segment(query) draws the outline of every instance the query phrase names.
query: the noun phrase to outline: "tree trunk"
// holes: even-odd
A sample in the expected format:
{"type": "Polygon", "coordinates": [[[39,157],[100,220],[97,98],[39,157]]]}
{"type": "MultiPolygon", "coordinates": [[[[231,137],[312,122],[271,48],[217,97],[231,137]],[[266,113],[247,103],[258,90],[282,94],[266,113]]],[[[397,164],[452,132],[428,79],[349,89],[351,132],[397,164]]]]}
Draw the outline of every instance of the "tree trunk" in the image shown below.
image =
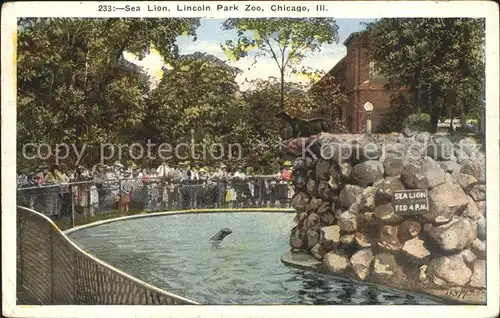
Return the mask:
{"type": "Polygon", "coordinates": [[[280,106],[281,110],[285,110],[284,103],[284,69],[281,69],[280,72],[281,77],[281,81],[280,94],[281,92],[280,99],[280,106]]]}
{"type": "Polygon", "coordinates": [[[439,112],[438,107],[439,107],[437,99],[437,84],[433,83],[431,86],[430,91],[430,101],[431,105],[430,106],[431,110],[432,110],[430,115],[431,117],[431,133],[436,133],[438,129],[439,112]]]}

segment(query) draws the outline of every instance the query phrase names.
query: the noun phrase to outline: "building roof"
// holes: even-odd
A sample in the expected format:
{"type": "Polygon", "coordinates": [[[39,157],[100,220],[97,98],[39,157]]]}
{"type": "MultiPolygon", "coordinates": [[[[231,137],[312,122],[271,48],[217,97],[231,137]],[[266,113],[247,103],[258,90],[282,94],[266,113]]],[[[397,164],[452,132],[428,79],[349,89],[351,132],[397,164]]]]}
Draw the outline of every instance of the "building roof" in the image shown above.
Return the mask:
{"type": "Polygon", "coordinates": [[[353,40],[359,36],[360,32],[354,32],[350,34],[343,43],[346,46],[353,40]]]}
{"type": "Polygon", "coordinates": [[[337,62],[327,73],[328,74],[332,76],[337,70],[345,66],[346,62],[346,56],[345,56],[337,62]]]}

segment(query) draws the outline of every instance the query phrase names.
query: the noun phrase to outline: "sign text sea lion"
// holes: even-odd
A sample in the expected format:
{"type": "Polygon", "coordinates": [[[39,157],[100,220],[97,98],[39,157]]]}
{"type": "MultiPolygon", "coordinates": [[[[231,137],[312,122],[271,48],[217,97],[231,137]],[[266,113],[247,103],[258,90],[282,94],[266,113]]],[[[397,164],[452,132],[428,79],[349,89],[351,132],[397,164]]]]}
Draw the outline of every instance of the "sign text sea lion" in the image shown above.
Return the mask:
{"type": "Polygon", "coordinates": [[[394,192],[392,203],[394,210],[397,214],[404,215],[413,215],[422,214],[428,211],[428,196],[427,189],[417,189],[415,190],[410,190],[398,191],[394,192]]]}

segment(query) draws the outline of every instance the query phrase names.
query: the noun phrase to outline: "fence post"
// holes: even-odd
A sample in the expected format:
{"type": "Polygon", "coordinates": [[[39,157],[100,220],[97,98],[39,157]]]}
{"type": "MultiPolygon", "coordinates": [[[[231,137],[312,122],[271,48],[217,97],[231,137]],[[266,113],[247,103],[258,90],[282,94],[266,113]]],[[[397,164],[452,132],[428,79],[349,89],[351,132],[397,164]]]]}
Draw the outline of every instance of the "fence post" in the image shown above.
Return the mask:
{"type": "Polygon", "coordinates": [[[75,197],[75,193],[73,187],[73,185],[69,185],[69,189],[71,200],[71,226],[72,228],[75,227],[75,208],[74,210],[75,203],[74,205],[75,197]]]}
{"type": "Polygon", "coordinates": [[[122,192],[121,194],[122,184],[122,179],[119,179],[118,188],[118,202],[117,207],[121,215],[121,200],[122,192]]]}
{"type": "Polygon", "coordinates": [[[54,288],[55,290],[54,284],[55,286],[54,277],[54,244],[52,228],[48,226],[49,234],[49,240],[50,248],[49,246],[50,252],[50,281],[51,287],[50,285],[51,291],[51,301],[55,306],[55,293],[54,288]]]}
{"type": "Polygon", "coordinates": [[[160,186],[161,194],[161,211],[165,211],[166,210],[165,193],[165,187],[166,181],[164,177],[161,177],[160,181],[161,187],[160,186]]]}

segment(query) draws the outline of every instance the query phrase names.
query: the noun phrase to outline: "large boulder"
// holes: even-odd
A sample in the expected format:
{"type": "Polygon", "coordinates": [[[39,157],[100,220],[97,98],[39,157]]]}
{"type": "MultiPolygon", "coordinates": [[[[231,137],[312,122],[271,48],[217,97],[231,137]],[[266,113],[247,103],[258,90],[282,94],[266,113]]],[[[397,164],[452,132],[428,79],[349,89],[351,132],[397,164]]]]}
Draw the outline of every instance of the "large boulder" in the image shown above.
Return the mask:
{"type": "Polygon", "coordinates": [[[343,272],[349,266],[349,262],[348,258],[346,254],[340,250],[334,250],[336,251],[331,251],[325,254],[323,258],[323,268],[330,272],[335,273],[343,272]]]}
{"type": "Polygon", "coordinates": [[[455,180],[464,191],[464,192],[469,193],[473,187],[473,186],[477,184],[477,179],[471,175],[466,174],[462,173],[458,172],[460,173],[455,173],[453,176],[455,180]]]}
{"type": "Polygon", "coordinates": [[[405,242],[402,248],[402,252],[407,258],[409,262],[420,265],[427,263],[430,258],[431,254],[429,250],[425,246],[423,240],[416,237],[412,239],[405,242]]]}
{"type": "Polygon", "coordinates": [[[320,239],[318,232],[314,230],[309,229],[306,231],[307,241],[307,248],[310,249],[314,247],[315,245],[319,243],[319,237],[320,239]]]}
{"type": "Polygon", "coordinates": [[[383,165],[384,171],[384,175],[389,177],[394,176],[399,176],[403,170],[404,166],[404,161],[402,158],[388,157],[384,160],[383,165]]]}
{"type": "Polygon", "coordinates": [[[343,162],[351,157],[352,153],[352,146],[344,142],[337,142],[333,141],[331,142],[325,142],[320,145],[320,154],[323,159],[328,160],[332,160],[335,162],[339,163],[343,162]]]}
{"type": "Polygon", "coordinates": [[[306,190],[309,195],[313,196],[317,196],[317,182],[313,179],[311,178],[307,180],[306,186],[306,190]]]}
{"type": "Polygon", "coordinates": [[[453,160],[440,161],[439,163],[442,169],[446,172],[452,173],[459,170],[460,166],[455,160],[457,159],[453,160]]]}
{"type": "Polygon", "coordinates": [[[405,158],[405,162],[409,162],[413,161],[418,160],[425,156],[426,152],[426,145],[423,143],[415,142],[411,142],[406,149],[405,158]]]}
{"type": "Polygon", "coordinates": [[[474,262],[477,258],[477,256],[473,253],[471,249],[466,249],[461,252],[460,253],[460,254],[463,258],[464,261],[470,268],[474,262]]]}
{"type": "Polygon", "coordinates": [[[343,181],[347,181],[351,179],[352,171],[352,167],[349,163],[345,162],[341,162],[343,163],[339,163],[339,169],[340,177],[341,177],[343,181]]]}
{"type": "Polygon", "coordinates": [[[478,238],[476,238],[472,243],[470,248],[472,252],[476,255],[478,259],[485,259],[486,257],[486,243],[478,238]]]}
{"type": "Polygon", "coordinates": [[[352,269],[358,279],[363,280],[369,275],[370,270],[370,266],[374,258],[372,251],[368,248],[364,248],[356,252],[351,256],[350,263],[352,269]]]}
{"type": "Polygon", "coordinates": [[[428,132],[420,132],[422,133],[418,133],[415,137],[415,140],[421,143],[426,143],[431,140],[431,134],[428,132]]]}
{"type": "Polygon", "coordinates": [[[352,172],[352,176],[355,182],[359,185],[364,187],[370,185],[379,180],[383,178],[384,172],[383,164],[381,162],[374,160],[369,160],[358,164],[354,166],[352,172]]]}
{"type": "Polygon", "coordinates": [[[332,212],[331,214],[329,211],[329,213],[325,213],[320,216],[321,220],[323,221],[326,226],[334,225],[336,220],[335,217],[332,212]]]}
{"type": "Polygon", "coordinates": [[[436,161],[428,157],[413,161],[411,161],[406,164],[401,174],[401,179],[403,183],[407,188],[412,189],[430,189],[435,187],[445,182],[445,172],[436,161]]]}
{"type": "Polygon", "coordinates": [[[385,250],[391,251],[391,252],[400,250],[402,246],[399,240],[397,231],[397,227],[387,225],[380,227],[377,242],[377,246],[385,250]]]}
{"type": "Polygon", "coordinates": [[[398,234],[398,236],[401,242],[405,242],[416,237],[420,234],[421,230],[421,226],[418,222],[411,220],[405,220],[399,225],[397,230],[398,234]]]}
{"type": "Polygon", "coordinates": [[[291,201],[291,206],[296,210],[299,212],[306,212],[307,204],[308,203],[310,199],[308,195],[306,193],[302,192],[298,192],[293,198],[291,201]]]}
{"type": "Polygon", "coordinates": [[[292,173],[292,178],[291,180],[293,185],[295,189],[295,191],[301,190],[305,190],[308,179],[306,171],[298,170],[292,173]]]}
{"type": "Polygon", "coordinates": [[[330,225],[332,226],[328,226],[321,228],[320,233],[320,244],[322,245],[325,250],[330,250],[334,247],[338,245],[340,242],[340,227],[337,225],[330,225]]]}
{"type": "Polygon", "coordinates": [[[476,221],[483,217],[482,213],[479,210],[474,200],[470,197],[468,197],[468,203],[465,209],[462,213],[462,217],[466,217],[474,221],[476,221]]]}
{"type": "Polygon", "coordinates": [[[453,216],[453,215],[458,214],[464,209],[465,209],[469,201],[466,195],[458,185],[449,183],[445,183],[437,186],[428,193],[429,211],[422,215],[426,221],[438,224],[449,222],[453,216]]]}
{"type": "Polygon", "coordinates": [[[352,204],[356,203],[356,198],[363,193],[363,188],[360,187],[355,185],[349,185],[349,184],[344,186],[340,193],[339,198],[340,203],[341,207],[345,208],[349,208],[352,204]]]}
{"type": "Polygon", "coordinates": [[[303,224],[306,219],[308,215],[306,212],[299,212],[301,213],[297,213],[294,219],[294,220],[298,225],[301,228],[303,228],[303,224]]]}
{"type": "Polygon", "coordinates": [[[395,191],[402,191],[406,189],[402,182],[401,182],[399,178],[389,177],[383,180],[377,190],[375,194],[375,204],[378,205],[385,203],[391,202],[395,191]]]}
{"type": "Polygon", "coordinates": [[[391,203],[386,203],[377,206],[374,211],[374,215],[373,215],[377,222],[382,225],[396,225],[402,222],[402,218],[398,215],[395,212],[393,207],[391,203]]]}
{"type": "Polygon", "coordinates": [[[348,232],[355,232],[358,228],[357,215],[349,210],[342,213],[338,222],[339,228],[340,226],[341,231],[348,232]]]}
{"type": "Polygon", "coordinates": [[[449,160],[454,154],[454,146],[451,140],[445,137],[434,137],[432,142],[428,143],[427,150],[427,156],[428,156],[436,160],[449,160]]]}
{"type": "Polygon", "coordinates": [[[428,233],[429,237],[436,243],[440,250],[447,252],[459,252],[470,246],[475,239],[477,234],[477,229],[475,224],[469,219],[462,217],[454,216],[452,220],[448,223],[440,225],[435,225],[431,227],[428,233]]]}
{"type": "Polygon", "coordinates": [[[309,214],[304,223],[304,227],[307,229],[310,229],[316,231],[320,229],[321,227],[321,220],[319,216],[315,213],[310,213],[312,214],[309,214]]]}
{"type": "Polygon", "coordinates": [[[476,288],[486,288],[486,262],[483,260],[476,260],[473,264],[473,272],[471,277],[469,283],[470,286],[476,288]]]}
{"type": "Polygon", "coordinates": [[[308,213],[312,213],[317,211],[319,207],[323,204],[323,201],[321,199],[314,197],[313,196],[307,205],[306,210],[308,213]]]}
{"type": "Polygon", "coordinates": [[[475,200],[473,201],[485,201],[486,199],[486,186],[481,184],[477,184],[473,186],[470,192],[470,196],[475,200]]]}
{"type": "Polygon", "coordinates": [[[374,211],[375,207],[375,195],[377,188],[373,187],[368,187],[363,190],[363,191],[362,195],[357,197],[357,202],[359,209],[360,212],[370,212],[374,211]]]}
{"type": "Polygon", "coordinates": [[[307,241],[306,230],[301,229],[297,227],[294,227],[291,232],[290,240],[290,244],[293,248],[297,249],[301,249],[306,247],[307,245],[307,241]]]}
{"type": "Polygon", "coordinates": [[[485,217],[486,217],[486,201],[476,201],[476,205],[481,214],[485,217]]]}
{"type": "Polygon", "coordinates": [[[484,216],[481,216],[477,221],[476,219],[477,231],[477,237],[482,241],[486,241],[486,220],[484,216]]]}
{"type": "Polygon", "coordinates": [[[330,177],[330,162],[327,160],[320,158],[319,158],[316,164],[315,172],[317,180],[328,180],[330,177]]]}
{"type": "Polygon", "coordinates": [[[301,170],[305,170],[307,169],[306,166],[307,165],[306,160],[307,158],[312,159],[308,157],[304,158],[298,157],[300,158],[295,158],[292,164],[293,170],[294,171],[301,170]]]}
{"type": "Polygon", "coordinates": [[[477,144],[476,140],[472,138],[466,137],[465,138],[459,137],[460,138],[458,141],[456,149],[461,151],[467,155],[467,159],[474,160],[479,154],[480,146],[481,145],[477,144]]]}
{"type": "Polygon", "coordinates": [[[463,286],[467,284],[470,279],[472,272],[463,260],[463,258],[460,254],[456,254],[451,256],[443,256],[432,259],[427,270],[427,272],[432,281],[437,285],[442,285],[463,286]]]}
{"type": "Polygon", "coordinates": [[[341,241],[341,245],[342,247],[347,249],[351,247],[354,241],[355,235],[351,233],[352,234],[346,234],[341,236],[340,241],[341,241]]]}
{"type": "Polygon", "coordinates": [[[311,254],[312,254],[314,258],[321,261],[323,258],[325,254],[325,250],[323,248],[321,244],[317,244],[311,248],[311,254]]]}
{"type": "Polygon", "coordinates": [[[328,202],[322,202],[322,203],[318,208],[316,212],[317,214],[321,216],[324,214],[329,213],[333,213],[333,207],[334,207],[332,203],[328,202]]]}
{"type": "Polygon", "coordinates": [[[327,181],[322,181],[324,180],[320,181],[317,188],[317,192],[320,198],[325,201],[329,202],[333,202],[335,195],[335,194],[333,190],[330,186],[327,181]]]}
{"type": "Polygon", "coordinates": [[[354,235],[354,243],[360,248],[364,248],[371,247],[371,243],[370,242],[367,238],[365,234],[361,232],[356,232],[354,235]]]}
{"type": "Polygon", "coordinates": [[[466,174],[470,175],[477,179],[479,184],[485,184],[486,182],[486,168],[485,161],[482,159],[478,158],[473,160],[467,161],[463,164],[461,169],[460,172],[466,174]]]}
{"type": "Polygon", "coordinates": [[[380,253],[375,256],[373,262],[373,267],[371,275],[376,282],[390,286],[399,285],[407,279],[407,277],[402,268],[397,262],[395,257],[393,254],[385,253],[380,253]]]}

